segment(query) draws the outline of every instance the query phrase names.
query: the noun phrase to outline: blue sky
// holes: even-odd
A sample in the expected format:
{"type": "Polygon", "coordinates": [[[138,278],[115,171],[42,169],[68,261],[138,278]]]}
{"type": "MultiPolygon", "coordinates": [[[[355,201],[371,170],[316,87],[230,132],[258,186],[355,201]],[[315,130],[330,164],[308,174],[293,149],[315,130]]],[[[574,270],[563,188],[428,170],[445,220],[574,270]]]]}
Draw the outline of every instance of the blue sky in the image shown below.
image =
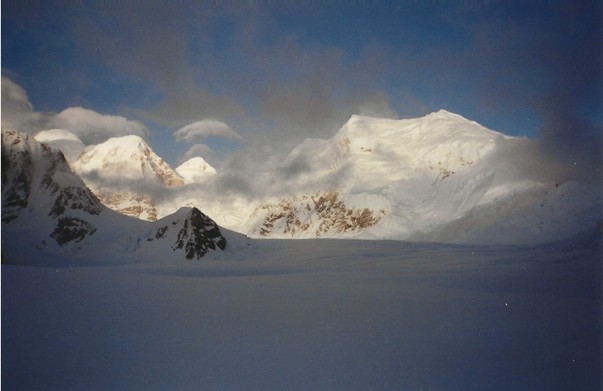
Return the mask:
{"type": "Polygon", "coordinates": [[[601,133],[601,2],[417,1],[339,1],[111,2],[52,2],[2,1],[2,28],[3,124],[20,124],[27,131],[56,126],[58,113],[64,119],[76,111],[63,111],[78,106],[90,111],[78,111],[80,132],[103,133],[102,124],[84,129],[91,120],[82,120],[91,112],[121,117],[124,134],[143,125],[142,135],[172,166],[200,152],[216,166],[245,150],[268,154],[289,149],[307,137],[330,137],[353,113],[400,118],[416,117],[444,108],[506,134],[553,140],[558,145],[570,145],[584,139],[583,134],[601,133]],[[198,122],[186,139],[173,135],[182,128],[198,122]]]}

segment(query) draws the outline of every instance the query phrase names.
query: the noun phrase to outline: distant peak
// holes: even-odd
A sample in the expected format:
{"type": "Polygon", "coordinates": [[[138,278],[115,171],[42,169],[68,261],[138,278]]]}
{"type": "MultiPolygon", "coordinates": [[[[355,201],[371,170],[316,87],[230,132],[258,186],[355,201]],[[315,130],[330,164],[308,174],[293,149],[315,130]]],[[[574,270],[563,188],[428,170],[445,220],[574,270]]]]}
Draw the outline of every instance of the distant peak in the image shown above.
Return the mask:
{"type": "Polygon", "coordinates": [[[125,135],[127,136],[113,137],[106,141],[114,144],[123,145],[121,146],[135,145],[137,146],[141,144],[145,145],[147,144],[145,140],[141,137],[137,135],[125,135]]]}
{"type": "MultiPolygon", "coordinates": [[[[461,115],[442,109],[440,110],[430,113],[422,117],[406,118],[407,119],[419,119],[423,118],[428,119],[449,119],[462,120],[469,121],[461,115]]],[[[376,117],[364,115],[356,114],[352,114],[348,121],[350,124],[362,122],[383,121],[397,121],[397,119],[376,117]]]]}
{"type": "Polygon", "coordinates": [[[201,157],[195,157],[186,161],[174,169],[178,174],[185,179],[185,182],[190,183],[201,182],[209,176],[217,174],[217,170],[208,163],[201,157]]]}
{"type": "Polygon", "coordinates": [[[183,168],[186,167],[200,167],[204,165],[210,165],[201,157],[194,157],[182,163],[179,167],[183,168]]]}
{"type": "Polygon", "coordinates": [[[454,119],[458,119],[467,120],[466,118],[462,117],[463,116],[448,111],[444,109],[441,109],[437,111],[429,114],[424,118],[433,118],[454,119]]]}

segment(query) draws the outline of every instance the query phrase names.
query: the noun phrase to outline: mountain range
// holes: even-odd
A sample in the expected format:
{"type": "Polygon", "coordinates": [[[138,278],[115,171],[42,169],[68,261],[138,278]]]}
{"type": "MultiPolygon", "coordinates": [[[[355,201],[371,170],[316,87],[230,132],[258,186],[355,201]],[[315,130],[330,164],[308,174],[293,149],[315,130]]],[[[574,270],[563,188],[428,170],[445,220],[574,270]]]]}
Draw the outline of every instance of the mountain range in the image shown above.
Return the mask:
{"type": "MultiPolygon", "coordinates": [[[[62,152],[36,140],[32,137],[14,130],[2,129],[2,262],[45,264],[46,257],[58,259],[67,264],[88,264],[114,262],[135,262],[141,259],[199,259],[209,253],[219,253],[246,242],[243,236],[222,229],[212,220],[196,208],[183,208],[157,221],[150,222],[123,215],[105,206],[100,200],[71,169],[62,152]]],[[[153,158],[150,149],[141,148],[143,155],[148,154],[153,158]]],[[[83,154],[90,162],[96,157],[83,154]]],[[[166,166],[151,166],[164,170],[166,166]]]]}
{"type": "Polygon", "coordinates": [[[506,136],[452,113],[442,110],[421,118],[396,120],[354,115],[331,139],[307,139],[287,154],[278,166],[254,176],[263,193],[251,195],[240,192],[220,192],[218,183],[231,173],[217,171],[201,157],[194,158],[173,169],[139,136],[112,138],[101,144],[86,146],[72,133],[58,129],[40,132],[34,138],[12,130],[2,130],[2,220],[7,229],[3,229],[3,255],[7,235],[25,235],[33,248],[50,247],[58,251],[110,244],[119,247],[118,251],[159,254],[155,244],[165,241],[172,252],[183,251],[187,258],[199,257],[212,250],[225,248],[228,239],[221,232],[228,232],[236,243],[244,243],[244,238],[228,230],[259,238],[345,238],[382,239],[468,243],[542,243],[560,240],[595,230],[601,223],[601,190],[599,185],[575,180],[562,175],[557,163],[535,155],[535,141],[506,136]]]}

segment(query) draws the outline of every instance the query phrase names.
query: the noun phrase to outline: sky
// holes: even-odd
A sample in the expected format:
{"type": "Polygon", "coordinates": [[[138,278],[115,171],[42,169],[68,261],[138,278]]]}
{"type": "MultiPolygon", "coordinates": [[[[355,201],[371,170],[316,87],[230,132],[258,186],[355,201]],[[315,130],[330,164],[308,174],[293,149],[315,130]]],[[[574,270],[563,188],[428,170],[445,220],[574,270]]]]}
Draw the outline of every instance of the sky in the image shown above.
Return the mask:
{"type": "Polygon", "coordinates": [[[73,131],[87,144],[96,144],[116,135],[139,134],[172,166],[199,155],[218,168],[237,165],[260,165],[310,137],[329,138],[354,114],[393,118],[415,118],[444,108],[504,134],[538,139],[556,153],[600,155],[600,144],[602,116],[602,6],[600,1],[540,1],[520,2],[498,1],[235,1],[95,1],[89,2],[3,0],[2,9],[2,124],[31,133],[56,127],[73,131]]]}

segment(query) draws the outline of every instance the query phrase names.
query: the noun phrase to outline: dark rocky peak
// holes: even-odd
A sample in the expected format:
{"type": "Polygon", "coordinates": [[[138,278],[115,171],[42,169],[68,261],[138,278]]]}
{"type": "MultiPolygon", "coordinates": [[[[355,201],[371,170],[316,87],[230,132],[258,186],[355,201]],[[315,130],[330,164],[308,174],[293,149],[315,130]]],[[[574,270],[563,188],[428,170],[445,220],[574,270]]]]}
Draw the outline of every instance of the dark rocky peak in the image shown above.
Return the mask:
{"type": "Polygon", "coordinates": [[[154,230],[148,238],[147,241],[161,240],[170,236],[170,231],[176,232],[175,241],[171,247],[174,251],[179,250],[184,250],[186,259],[200,259],[210,251],[219,249],[224,250],[226,246],[226,240],[220,231],[219,227],[213,220],[196,208],[183,208],[171,216],[159,222],[165,222],[154,230]],[[171,223],[167,222],[168,219],[171,223]]]}
{"type": "Polygon", "coordinates": [[[8,130],[2,129],[2,136],[1,157],[2,171],[2,221],[7,223],[17,218],[20,211],[28,206],[29,197],[31,193],[31,185],[33,172],[32,168],[33,164],[31,152],[26,143],[28,136],[12,130],[8,130]]]}

